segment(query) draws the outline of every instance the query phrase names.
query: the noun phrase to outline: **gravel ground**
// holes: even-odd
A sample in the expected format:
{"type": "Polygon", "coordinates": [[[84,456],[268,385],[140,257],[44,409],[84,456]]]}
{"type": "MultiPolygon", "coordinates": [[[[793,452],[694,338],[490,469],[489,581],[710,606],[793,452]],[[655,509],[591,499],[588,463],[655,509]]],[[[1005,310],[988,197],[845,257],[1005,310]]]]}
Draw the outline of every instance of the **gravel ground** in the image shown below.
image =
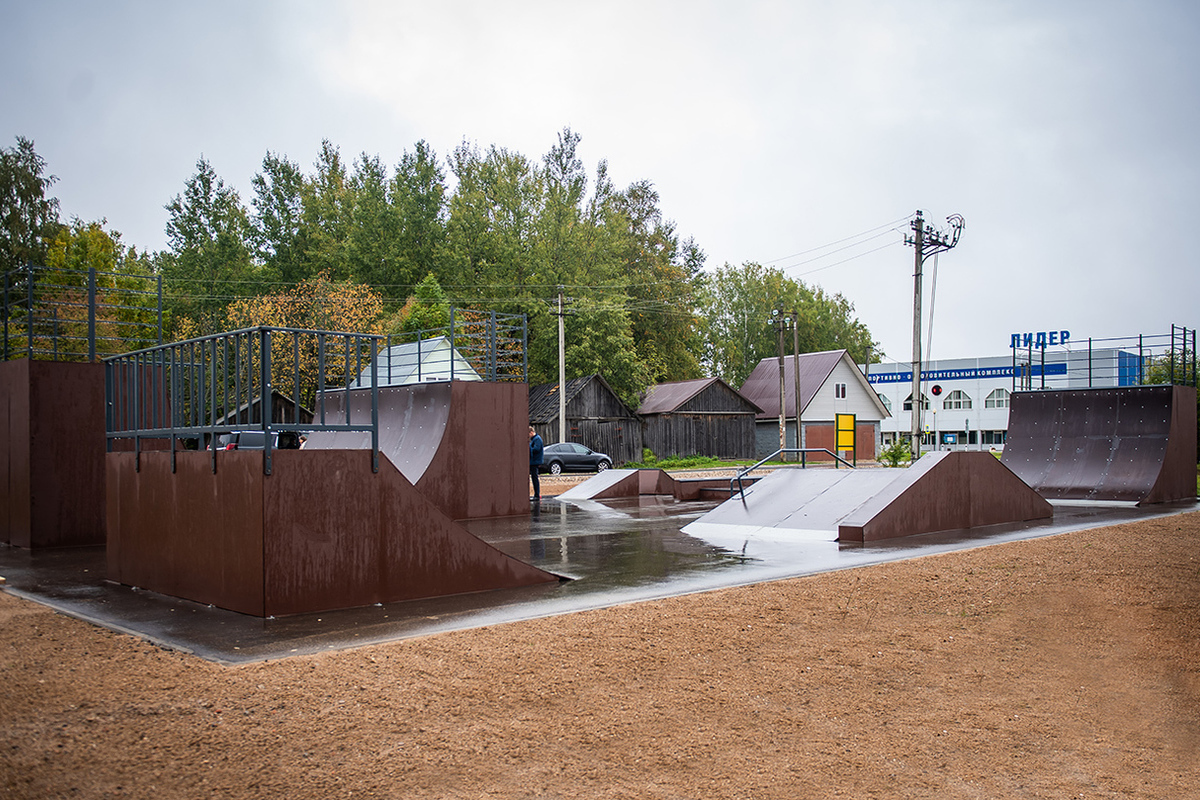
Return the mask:
{"type": "Polygon", "coordinates": [[[105,630],[5,593],[0,599],[0,798],[830,798],[1196,798],[1200,789],[1200,512],[809,577],[263,663],[223,667],[105,630]]]}

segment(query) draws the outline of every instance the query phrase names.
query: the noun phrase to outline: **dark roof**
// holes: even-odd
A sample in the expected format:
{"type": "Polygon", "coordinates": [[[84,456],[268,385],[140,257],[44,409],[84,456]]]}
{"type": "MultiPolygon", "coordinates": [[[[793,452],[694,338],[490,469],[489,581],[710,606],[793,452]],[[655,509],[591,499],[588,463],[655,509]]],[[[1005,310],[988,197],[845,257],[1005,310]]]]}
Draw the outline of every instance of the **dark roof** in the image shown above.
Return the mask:
{"type": "Polygon", "coordinates": [[[683,381],[661,383],[649,388],[637,411],[640,414],[648,414],[661,413],[673,411],[712,384],[717,378],[708,378],[683,381]]]}
{"type": "MultiPolygon", "coordinates": [[[[667,413],[675,411],[714,384],[719,384],[735,395],[742,396],[738,392],[718,378],[703,378],[683,381],[661,383],[649,388],[637,411],[641,415],[667,413]]],[[[742,397],[746,402],[748,407],[756,412],[760,410],[749,398],[742,397]]]]}
{"type": "MultiPolygon", "coordinates": [[[[762,409],[762,417],[779,417],[779,370],[777,357],[763,358],[752,372],[740,390],[743,395],[762,409]]],[[[842,358],[846,356],[846,349],[803,354],[798,357],[801,381],[802,409],[808,405],[842,358]]],[[[789,417],[795,415],[795,400],[794,357],[789,355],[784,358],[785,403],[789,417]]]]}
{"type": "MultiPolygon", "coordinates": [[[[531,424],[545,424],[557,419],[559,408],[558,382],[533,386],[529,387],[529,418],[531,424]]],[[[569,407],[572,400],[592,381],[597,381],[615,399],[618,404],[628,412],[629,418],[635,415],[622,401],[616,393],[599,373],[587,376],[570,379],[566,382],[566,403],[569,407]]]]}

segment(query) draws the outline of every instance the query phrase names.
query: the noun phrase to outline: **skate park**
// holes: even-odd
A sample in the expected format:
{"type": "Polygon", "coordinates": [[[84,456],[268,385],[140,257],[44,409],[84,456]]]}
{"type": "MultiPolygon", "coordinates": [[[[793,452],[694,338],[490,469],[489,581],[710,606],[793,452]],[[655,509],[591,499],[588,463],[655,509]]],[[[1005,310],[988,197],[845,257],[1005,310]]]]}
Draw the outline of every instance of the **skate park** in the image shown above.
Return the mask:
{"type": "Polygon", "coordinates": [[[529,508],[523,471],[524,383],[453,379],[390,387],[362,341],[324,354],[343,363],[342,377],[357,375],[358,387],[322,385],[314,419],[301,422],[298,402],[266,414],[275,430],[311,431],[305,449],[226,452],[181,449],[179,442],[214,429],[212,408],[253,407],[256,367],[224,363],[225,352],[273,353],[255,330],[187,352],[111,363],[106,387],[111,447],[106,460],[107,542],[75,547],[5,547],[0,554],[6,590],[107,627],[226,664],[268,659],[831,571],[1195,510],[1195,417],[1195,388],[1179,386],[1048,392],[1014,403],[1012,445],[1001,462],[988,453],[932,453],[908,469],[782,468],[761,476],[748,475],[741,490],[729,478],[696,480],[655,471],[613,470],[529,508]],[[210,416],[199,425],[162,424],[175,396],[210,406],[210,416]],[[242,396],[217,402],[211,376],[233,374],[242,396]],[[1070,424],[1086,408],[1086,427],[1070,424]],[[1035,464],[1050,478],[1030,477],[1035,464]]]}

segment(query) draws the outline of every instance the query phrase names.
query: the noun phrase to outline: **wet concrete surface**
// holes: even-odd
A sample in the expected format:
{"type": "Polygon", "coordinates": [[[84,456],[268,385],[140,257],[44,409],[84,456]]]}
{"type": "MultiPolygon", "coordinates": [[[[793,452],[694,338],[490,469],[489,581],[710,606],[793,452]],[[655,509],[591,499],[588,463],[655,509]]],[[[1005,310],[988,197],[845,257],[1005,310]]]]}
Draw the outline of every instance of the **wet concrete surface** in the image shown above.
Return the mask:
{"type": "Polygon", "coordinates": [[[820,540],[784,530],[747,536],[741,531],[707,532],[702,540],[680,530],[716,505],[712,502],[678,502],[662,496],[574,502],[545,499],[526,516],[465,522],[470,531],[502,551],[569,579],[557,584],[268,619],[248,616],[106,581],[105,549],[94,547],[31,551],[0,544],[0,570],[7,591],[95,624],[220,663],[235,664],[319,652],[566,613],[868,565],[1199,510],[1197,502],[1164,504],[1142,508],[1127,504],[1056,503],[1053,520],[904,538],[865,546],[820,540]]]}

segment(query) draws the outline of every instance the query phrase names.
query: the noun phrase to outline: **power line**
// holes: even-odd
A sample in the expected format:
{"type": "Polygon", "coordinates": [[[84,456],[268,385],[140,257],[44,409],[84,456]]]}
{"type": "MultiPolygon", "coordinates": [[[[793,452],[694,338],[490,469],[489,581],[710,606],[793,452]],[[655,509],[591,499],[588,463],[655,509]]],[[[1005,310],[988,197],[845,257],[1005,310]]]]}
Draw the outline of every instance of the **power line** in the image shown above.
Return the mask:
{"type": "MultiPolygon", "coordinates": [[[[826,250],[837,245],[857,239],[884,229],[890,229],[902,222],[911,219],[911,215],[907,215],[893,221],[827,244],[767,261],[766,264],[771,264],[816,252],[826,250]]],[[[869,238],[878,238],[878,236],[873,236],[869,238]]]]}

